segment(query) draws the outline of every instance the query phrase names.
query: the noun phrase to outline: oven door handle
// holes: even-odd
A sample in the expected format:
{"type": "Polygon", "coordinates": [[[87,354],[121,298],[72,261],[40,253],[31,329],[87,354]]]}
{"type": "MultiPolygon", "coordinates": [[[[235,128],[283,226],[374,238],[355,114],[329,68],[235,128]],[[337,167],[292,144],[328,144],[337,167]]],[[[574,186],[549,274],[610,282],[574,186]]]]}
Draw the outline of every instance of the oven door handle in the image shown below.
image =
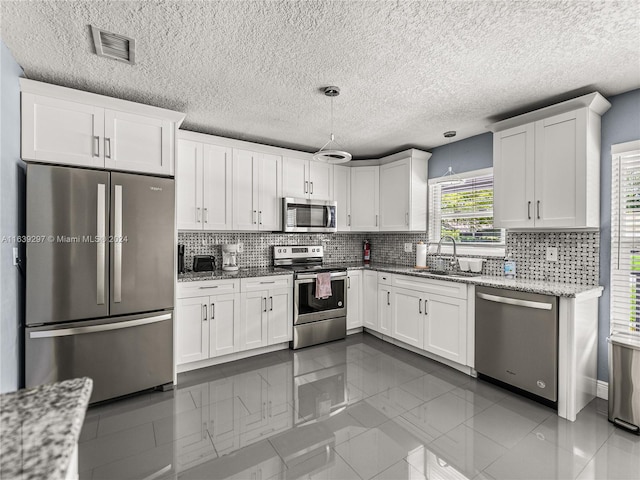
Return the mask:
{"type": "MultiPolygon", "coordinates": [[[[318,273],[309,273],[307,274],[298,274],[296,281],[297,282],[301,280],[308,280],[315,281],[317,278],[318,273]]],[[[332,279],[337,278],[347,277],[347,272],[331,272],[331,277],[332,279]]],[[[303,283],[307,283],[309,282],[305,282],[303,283]]]]}

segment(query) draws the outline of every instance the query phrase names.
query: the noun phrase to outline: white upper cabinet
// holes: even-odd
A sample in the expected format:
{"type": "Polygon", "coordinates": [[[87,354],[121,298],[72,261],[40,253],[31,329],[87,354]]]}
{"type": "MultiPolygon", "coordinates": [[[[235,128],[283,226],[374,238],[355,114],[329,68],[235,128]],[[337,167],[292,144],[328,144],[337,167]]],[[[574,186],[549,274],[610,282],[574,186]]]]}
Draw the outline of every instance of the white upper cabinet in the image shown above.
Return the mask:
{"type": "Polygon", "coordinates": [[[232,226],[232,148],[223,147],[179,138],[177,152],[176,182],[177,198],[177,226],[179,230],[194,230],[217,231],[230,230],[232,226]]]}
{"type": "Polygon", "coordinates": [[[427,161],[430,156],[429,153],[412,150],[413,156],[380,166],[380,231],[426,231],[427,213],[427,161]]]}
{"type": "Polygon", "coordinates": [[[281,190],[282,159],[280,156],[239,149],[233,149],[233,229],[249,231],[277,231],[281,229],[281,190]]]}
{"type": "Polygon", "coordinates": [[[350,186],[352,168],[335,164],[333,168],[333,185],[334,199],[337,203],[337,230],[343,232],[351,230],[351,211],[350,198],[351,184],[350,186]]]}
{"type": "Polygon", "coordinates": [[[321,162],[296,158],[283,157],[283,197],[301,198],[321,200],[333,200],[333,195],[332,191],[333,185],[333,165],[321,162]]]}
{"type": "Polygon", "coordinates": [[[370,232],[379,230],[379,166],[370,166],[368,167],[356,167],[351,169],[351,190],[350,195],[351,217],[351,231],[363,231],[370,232]]]}
{"type": "Polygon", "coordinates": [[[610,108],[609,102],[598,93],[594,93],[497,123],[489,127],[494,133],[494,221],[496,226],[504,228],[534,228],[547,229],[570,228],[599,228],[599,180],[601,115],[610,108]]]}
{"type": "Polygon", "coordinates": [[[174,175],[174,145],[175,131],[184,118],[183,114],[159,108],[20,78],[22,95],[21,154],[23,160],[166,175],[174,175]]]}
{"type": "Polygon", "coordinates": [[[362,276],[362,271],[349,270],[347,278],[347,329],[351,329],[361,327],[363,326],[363,299],[362,276]]]}

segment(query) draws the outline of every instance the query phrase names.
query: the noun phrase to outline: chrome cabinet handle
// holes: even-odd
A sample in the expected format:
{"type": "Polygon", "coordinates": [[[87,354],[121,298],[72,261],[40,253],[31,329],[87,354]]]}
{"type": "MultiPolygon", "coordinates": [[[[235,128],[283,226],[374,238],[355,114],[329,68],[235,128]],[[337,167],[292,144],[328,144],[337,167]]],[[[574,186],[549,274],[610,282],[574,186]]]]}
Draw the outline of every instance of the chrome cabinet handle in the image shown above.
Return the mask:
{"type": "Polygon", "coordinates": [[[308,186],[309,182],[307,181],[305,181],[304,184],[305,184],[304,188],[304,192],[305,194],[308,193],[308,186]]]}
{"type": "Polygon", "coordinates": [[[95,136],[93,137],[94,141],[93,148],[94,151],[93,156],[95,157],[99,157],[100,155],[100,151],[99,147],[100,143],[99,140],[99,136],[95,136]]]}
{"type": "Polygon", "coordinates": [[[107,158],[111,158],[111,139],[109,138],[105,138],[105,157],[107,158]]]}
{"type": "Polygon", "coordinates": [[[268,297],[270,298],[270,309],[268,310],[273,311],[273,298],[272,296],[268,297]]]}
{"type": "Polygon", "coordinates": [[[259,224],[262,225],[262,211],[259,211],[258,214],[259,224]]]}
{"type": "Polygon", "coordinates": [[[540,200],[538,200],[537,203],[537,219],[540,219],[540,200]]]}
{"type": "Polygon", "coordinates": [[[351,226],[351,215],[349,214],[347,215],[348,219],[347,225],[350,226],[351,226]]]}
{"type": "Polygon", "coordinates": [[[428,311],[427,307],[428,305],[428,301],[426,298],[424,301],[424,311],[425,315],[428,315],[428,311]]]}
{"type": "Polygon", "coordinates": [[[215,318],[215,303],[211,303],[211,320],[214,320],[215,318]]]}
{"type": "Polygon", "coordinates": [[[276,282],[274,281],[261,281],[260,284],[273,284],[276,282]]]}
{"type": "Polygon", "coordinates": [[[205,303],[203,306],[203,313],[204,311],[203,317],[203,321],[207,321],[208,319],[207,310],[207,306],[205,303]]]}
{"type": "Polygon", "coordinates": [[[405,215],[406,217],[406,224],[408,227],[409,223],[409,214],[407,211],[405,215]]]}
{"type": "Polygon", "coordinates": [[[203,210],[204,212],[204,223],[208,223],[208,208],[204,208],[203,210]]]}
{"type": "Polygon", "coordinates": [[[350,277],[347,277],[347,287],[348,289],[352,288],[350,286],[350,277]]]}
{"type": "Polygon", "coordinates": [[[267,298],[265,297],[263,297],[263,312],[267,312],[267,298]]]}
{"type": "Polygon", "coordinates": [[[375,225],[377,228],[378,224],[378,216],[376,213],[375,220],[375,225]]]}
{"type": "Polygon", "coordinates": [[[313,188],[313,182],[310,182],[310,194],[313,194],[314,193],[313,188]]]}
{"type": "Polygon", "coordinates": [[[531,211],[530,213],[531,205],[531,201],[528,201],[527,204],[527,214],[529,221],[531,218],[531,211]]]}
{"type": "Polygon", "coordinates": [[[390,305],[390,292],[387,292],[387,305],[390,305]]]}
{"type": "Polygon", "coordinates": [[[123,185],[115,185],[115,190],[114,207],[115,211],[114,216],[114,234],[115,238],[114,247],[114,303],[120,303],[122,298],[122,252],[123,244],[122,240],[123,236],[123,202],[122,198],[123,192],[123,185]]]}
{"type": "Polygon", "coordinates": [[[257,211],[255,210],[253,210],[253,224],[256,224],[257,223],[256,218],[257,211]]]}
{"type": "Polygon", "coordinates": [[[96,247],[97,285],[97,293],[96,300],[98,305],[105,305],[105,296],[106,244],[106,240],[105,236],[106,232],[106,184],[98,184],[97,187],[97,240],[96,247]]]}
{"type": "Polygon", "coordinates": [[[200,207],[197,207],[196,210],[196,222],[199,223],[201,222],[201,211],[200,207]]]}
{"type": "Polygon", "coordinates": [[[422,314],[422,299],[419,299],[419,314],[422,314]]]}

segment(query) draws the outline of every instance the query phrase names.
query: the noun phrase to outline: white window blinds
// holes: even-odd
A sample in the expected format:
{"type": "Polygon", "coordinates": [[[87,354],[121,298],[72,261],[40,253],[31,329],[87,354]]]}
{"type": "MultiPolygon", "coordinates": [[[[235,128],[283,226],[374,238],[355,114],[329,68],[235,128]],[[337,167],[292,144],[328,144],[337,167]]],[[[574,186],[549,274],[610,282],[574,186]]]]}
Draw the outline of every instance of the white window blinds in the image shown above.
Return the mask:
{"type": "Polygon", "coordinates": [[[611,303],[610,319],[612,332],[622,332],[635,335],[640,335],[640,267],[640,150],[635,150],[613,155],[612,176],[611,258],[611,303]]]}
{"type": "Polygon", "coordinates": [[[483,171],[474,176],[468,176],[463,183],[453,184],[439,183],[437,178],[430,181],[429,222],[430,241],[435,242],[439,241],[442,235],[451,235],[458,242],[465,244],[504,244],[504,230],[493,227],[493,174],[483,171]]]}

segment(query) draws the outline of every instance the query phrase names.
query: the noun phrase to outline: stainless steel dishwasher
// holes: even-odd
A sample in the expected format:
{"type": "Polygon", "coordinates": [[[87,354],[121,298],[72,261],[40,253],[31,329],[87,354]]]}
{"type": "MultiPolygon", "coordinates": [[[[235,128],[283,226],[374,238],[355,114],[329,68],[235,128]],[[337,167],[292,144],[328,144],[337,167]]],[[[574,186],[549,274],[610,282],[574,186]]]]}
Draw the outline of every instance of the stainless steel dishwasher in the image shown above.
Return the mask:
{"type": "Polygon", "coordinates": [[[475,367],[480,377],[512,386],[548,405],[555,405],[557,400],[558,330],[558,304],[557,297],[489,287],[477,286],[476,290],[475,315],[475,367]]]}

